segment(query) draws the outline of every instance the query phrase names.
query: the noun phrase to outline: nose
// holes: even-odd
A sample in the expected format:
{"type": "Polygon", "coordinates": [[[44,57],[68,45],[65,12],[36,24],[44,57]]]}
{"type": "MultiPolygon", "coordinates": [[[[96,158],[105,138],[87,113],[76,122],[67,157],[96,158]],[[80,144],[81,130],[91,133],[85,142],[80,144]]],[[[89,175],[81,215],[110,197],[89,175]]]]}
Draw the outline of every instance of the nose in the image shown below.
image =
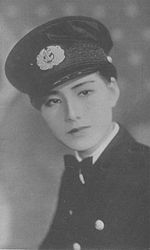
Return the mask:
{"type": "Polygon", "coordinates": [[[81,105],[80,106],[79,101],[75,100],[72,98],[66,101],[66,109],[65,120],[68,121],[75,121],[81,118],[81,114],[82,110],[81,105]]]}

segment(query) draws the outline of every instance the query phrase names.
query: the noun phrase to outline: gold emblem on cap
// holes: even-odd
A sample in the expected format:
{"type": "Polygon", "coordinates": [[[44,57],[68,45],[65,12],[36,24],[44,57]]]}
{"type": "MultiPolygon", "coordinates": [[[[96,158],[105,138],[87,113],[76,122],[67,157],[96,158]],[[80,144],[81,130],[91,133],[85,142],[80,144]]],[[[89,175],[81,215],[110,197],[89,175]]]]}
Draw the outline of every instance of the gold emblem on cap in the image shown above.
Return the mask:
{"type": "Polygon", "coordinates": [[[55,65],[59,65],[65,58],[65,54],[63,49],[58,45],[54,46],[48,46],[45,50],[45,48],[41,50],[39,54],[38,53],[36,60],[37,58],[37,64],[40,68],[41,70],[45,70],[52,69],[55,65]]]}

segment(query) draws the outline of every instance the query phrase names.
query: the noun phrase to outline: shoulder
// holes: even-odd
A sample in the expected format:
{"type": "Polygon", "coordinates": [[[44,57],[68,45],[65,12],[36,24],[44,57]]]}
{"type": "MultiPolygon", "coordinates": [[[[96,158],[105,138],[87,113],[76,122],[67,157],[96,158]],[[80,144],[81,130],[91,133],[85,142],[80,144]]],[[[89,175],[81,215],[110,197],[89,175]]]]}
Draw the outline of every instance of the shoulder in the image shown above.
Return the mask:
{"type": "Polygon", "coordinates": [[[127,132],[130,139],[130,142],[128,146],[127,144],[128,148],[128,152],[134,157],[136,157],[136,159],[140,159],[144,161],[145,163],[147,163],[145,164],[150,166],[150,147],[139,142],[134,138],[133,137],[132,135],[127,132]]]}
{"type": "Polygon", "coordinates": [[[150,170],[150,149],[149,147],[138,142],[133,137],[122,125],[120,125],[120,129],[118,133],[111,143],[108,147],[103,155],[103,161],[107,166],[110,165],[111,167],[111,172],[113,177],[118,179],[118,182],[127,183],[139,185],[148,181],[148,178],[150,170]]]}
{"type": "Polygon", "coordinates": [[[131,185],[131,186],[135,186],[135,188],[144,186],[147,189],[149,181],[150,165],[150,147],[139,142],[125,129],[121,127],[121,131],[120,131],[122,135],[120,137],[120,146],[118,146],[118,151],[117,156],[118,154],[118,159],[117,159],[115,154],[115,161],[118,162],[119,168],[121,173],[124,180],[121,181],[125,182],[124,181],[131,185]]]}
{"type": "Polygon", "coordinates": [[[121,124],[120,126],[120,130],[118,134],[118,143],[119,147],[123,149],[127,152],[134,155],[135,154],[137,154],[137,156],[141,157],[145,156],[150,157],[150,147],[139,142],[133,137],[129,131],[125,129],[121,124]]]}

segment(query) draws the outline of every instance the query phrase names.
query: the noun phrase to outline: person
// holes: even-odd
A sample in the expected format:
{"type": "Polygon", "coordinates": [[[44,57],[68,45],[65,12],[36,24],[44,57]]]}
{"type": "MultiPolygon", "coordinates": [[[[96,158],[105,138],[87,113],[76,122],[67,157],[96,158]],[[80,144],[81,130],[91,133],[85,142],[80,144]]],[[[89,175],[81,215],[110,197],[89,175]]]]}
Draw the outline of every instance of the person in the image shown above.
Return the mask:
{"type": "Polygon", "coordinates": [[[60,142],[73,150],[73,154],[64,156],[65,167],[61,181],[57,206],[53,220],[49,230],[38,249],[72,249],[76,250],[85,249],[148,249],[149,245],[148,196],[150,157],[149,147],[138,143],[120,123],[114,121],[113,112],[119,97],[119,89],[117,81],[117,71],[110,56],[110,52],[113,46],[113,42],[108,29],[100,22],[91,17],[81,16],[68,16],[52,20],[37,27],[22,38],[14,47],[8,55],[5,66],[6,75],[11,84],[21,91],[29,96],[32,104],[41,114],[46,121],[51,131],[60,142]]]}

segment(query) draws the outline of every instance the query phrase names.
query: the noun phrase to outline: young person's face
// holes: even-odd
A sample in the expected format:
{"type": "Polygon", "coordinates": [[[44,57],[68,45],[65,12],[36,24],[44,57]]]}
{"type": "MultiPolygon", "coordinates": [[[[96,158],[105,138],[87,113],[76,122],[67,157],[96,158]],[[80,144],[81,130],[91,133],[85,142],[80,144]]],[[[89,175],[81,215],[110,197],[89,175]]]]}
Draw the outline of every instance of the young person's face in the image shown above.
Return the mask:
{"type": "Polygon", "coordinates": [[[100,144],[105,138],[112,128],[112,108],[115,106],[119,96],[119,90],[115,79],[111,77],[111,82],[107,82],[97,73],[93,73],[84,77],[73,80],[67,82],[61,86],[54,88],[41,108],[41,113],[55,137],[65,145],[70,148],[77,151],[82,152],[87,152],[87,154],[91,154],[100,144]]]}

